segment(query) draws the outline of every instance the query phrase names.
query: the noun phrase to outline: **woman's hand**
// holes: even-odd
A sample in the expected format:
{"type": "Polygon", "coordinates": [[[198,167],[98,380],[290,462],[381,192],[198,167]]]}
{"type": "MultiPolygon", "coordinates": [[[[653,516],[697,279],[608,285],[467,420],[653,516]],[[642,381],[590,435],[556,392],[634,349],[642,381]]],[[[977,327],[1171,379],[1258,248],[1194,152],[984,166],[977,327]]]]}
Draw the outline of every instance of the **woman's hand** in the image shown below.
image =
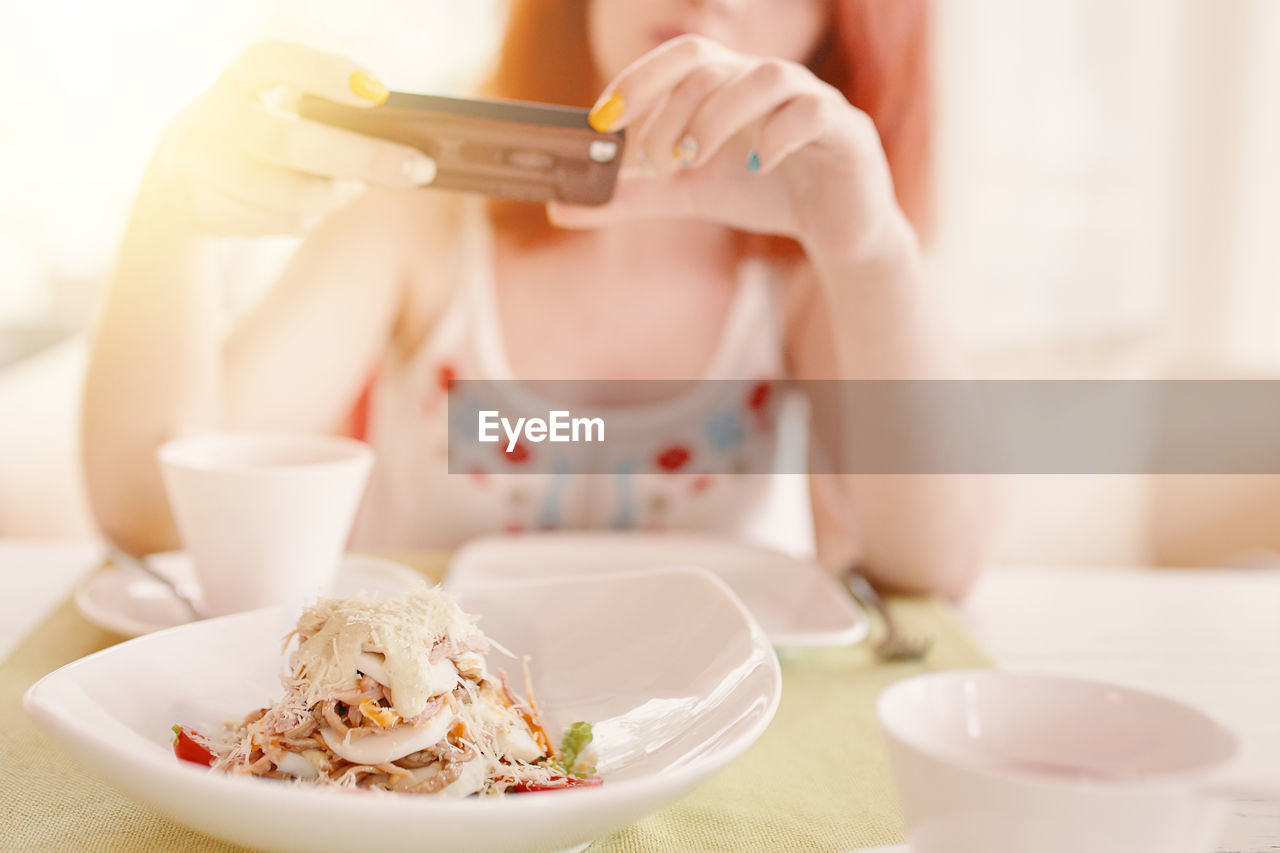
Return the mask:
{"type": "Polygon", "coordinates": [[[632,63],[606,89],[590,117],[597,130],[628,128],[627,161],[612,202],[596,208],[553,203],[548,210],[553,221],[566,227],[591,227],[633,218],[672,216],[710,220],[748,231],[793,237],[812,251],[846,253],[857,250],[886,222],[901,222],[887,163],[871,118],[848,103],[842,94],[797,63],[739,54],[701,36],[684,36],[667,42],[632,63]]]}
{"type": "Polygon", "coordinates": [[[302,234],[317,225],[325,216],[353,199],[368,183],[404,188],[429,183],[435,176],[435,162],[414,149],[301,119],[293,110],[301,93],[308,93],[349,105],[372,107],[387,99],[387,87],[357,64],[342,57],[287,43],[260,43],[252,46],[221,75],[215,86],[186,108],[167,129],[158,149],[148,182],[158,182],[165,204],[198,230],[225,235],[302,234]]]}

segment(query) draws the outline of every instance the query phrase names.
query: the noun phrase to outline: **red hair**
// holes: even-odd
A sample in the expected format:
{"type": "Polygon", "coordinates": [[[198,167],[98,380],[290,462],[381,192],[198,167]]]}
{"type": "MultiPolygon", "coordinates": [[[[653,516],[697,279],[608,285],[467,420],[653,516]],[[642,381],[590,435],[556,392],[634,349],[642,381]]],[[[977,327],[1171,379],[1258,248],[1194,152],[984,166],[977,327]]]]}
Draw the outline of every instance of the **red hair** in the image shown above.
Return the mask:
{"type": "MultiPolygon", "coordinates": [[[[892,173],[899,203],[920,233],[928,235],[931,209],[931,84],[927,0],[834,0],[831,25],[808,64],[817,76],[842,91],[852,105],[867,113],[877,127],[892,173]]],[[[598,75],[589,53],[585,0],[512,0],[496,68],[483,88],[485,94],[497,97],[589,107],[600,94],[595,89],[598,75]]],[[[540,204],[492,200],[489,213],[496,227],[514,233],[530,244],[550,239],[555,233],[540,204]]],[[[769,237],[761,242],[767,254],[784,254],[796,248],[791,241],[769,237]]]]}

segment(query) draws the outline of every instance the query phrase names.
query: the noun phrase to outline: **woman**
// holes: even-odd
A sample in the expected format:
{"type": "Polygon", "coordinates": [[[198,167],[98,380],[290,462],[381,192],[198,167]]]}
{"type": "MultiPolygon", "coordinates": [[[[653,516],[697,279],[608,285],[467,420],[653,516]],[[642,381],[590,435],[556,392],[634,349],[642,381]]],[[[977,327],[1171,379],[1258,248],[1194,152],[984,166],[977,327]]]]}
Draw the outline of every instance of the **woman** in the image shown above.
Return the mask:
{"type": "MultiPolygon", "coordinates": [[[[434,176],[433,162],[413,150],[297,120],[277,87],[370,107],[387,96],[376,76],[346,60],[293,45],[256,45],[172,124],[144,180],[93,351],[85,402],[86,468],[93,506],[105,533],[128,551],[149,552],[175,544],[152,452],[165,437],[188,427],[361,431],[380,454],[357,536],[361,544],[386,547],[442,546],[482,531],[552,526],[735,528],[756,501],[760,479],[684,475],[691,453],[741,452],[760,460],[777,431],[757,394],[736,423],[681,425],[675,416],[633,429],[641,453],[612,461],[611,478],[567,478],[561,470],[517,476],[500,466],[529,461],[519,454],[450,478],[441,455],[449,379],[944,378],[961,374],[924,280],[909,213],[922,221],[926,208],[923,5],[905,0],[560,0],[513,3],[502,57],[486,94],[591,106],[597,129],[627,129],[627,165],[612,202],[599,208],[488,203],[414,188],[434,176]],[[266,302],[225,337],[218,327],[219,298],[210,234],[308,234],[266,302]]],[[[980,484],[969,479],[841,474],[810,476],[819,556],[833,568],[857,558],[866,574],[887,587],[961,595],[975,576],[985,538],[980,484]]]]}

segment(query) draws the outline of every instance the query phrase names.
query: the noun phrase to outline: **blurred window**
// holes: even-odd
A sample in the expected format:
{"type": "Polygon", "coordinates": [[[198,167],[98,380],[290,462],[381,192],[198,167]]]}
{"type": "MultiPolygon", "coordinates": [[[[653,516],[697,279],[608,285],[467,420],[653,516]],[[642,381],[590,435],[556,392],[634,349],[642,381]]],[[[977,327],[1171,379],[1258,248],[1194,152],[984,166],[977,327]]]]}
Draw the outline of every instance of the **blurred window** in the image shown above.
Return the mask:
{"type": "Polygon", "coordinates": [[[1274,235],[1280,232],[1280,172],[1274,151],[1280,150],[1280,59],[1273,47],[1280,36],[1280,5],[1269,0],[1079,0],[1050,4],[1003,0],[942,0],[935,2],[939,109],[939,236],[933,261],[963,333],[977,349],[997,349],[1147,334],[1165,346],[1179,364],[1205,369],[1230,358],[1243,366],[1280,368],[1280,336],[1270,330],[1280,313],[1280,260],[1274,235]]]}
{"type": "MultiPolygon", "coordinates": [[[[369,64],[394,89],[463,92],[488,59],[498,36],[499,0],[372,0],[360,3],[332,0],[236,0],[191,4],[146,0],[88,3],[77,0],[49,0],[41,3],[7,3],[0,38],[0,194],[0,336],[44,337],[80,329],[89,321],[108,277],[134,192],[157,139],[171,117],[207,87],[247,44],[267,37],[298,41],[352,56],[369,64]]],[[[229,243],[225,268],[233,301],[241,301],[272,274],[289,241],[269,241],[262,253],[229,243]]]]}

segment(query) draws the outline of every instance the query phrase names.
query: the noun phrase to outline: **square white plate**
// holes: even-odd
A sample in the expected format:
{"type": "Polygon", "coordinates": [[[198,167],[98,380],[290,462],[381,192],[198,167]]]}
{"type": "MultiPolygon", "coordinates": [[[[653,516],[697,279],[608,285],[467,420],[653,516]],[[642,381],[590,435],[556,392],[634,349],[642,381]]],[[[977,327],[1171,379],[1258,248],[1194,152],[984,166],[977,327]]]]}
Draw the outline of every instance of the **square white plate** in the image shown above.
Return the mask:
{"type": "Polygon", "coordinates": [[[698,567],[716,574],[738,595],[775,645],[780,648],[851,645],[866,638],[869,624],[863,611],[841,585],[818,565],[748,541],[704,534],[607,532],[603,533],[540,533],[476,538],[459,549],[449,564],[444,585],[453,590],[533,578],[597,576],[610,573],[660,567],[698,567]]]}
{"type": "MultiPolygon", "coordinates": [[[[495,798],[448,800],[422,796],[337,791],[218,773],[176,760],[170,748],[170,728],[175,722],[209,732],[280,696],[281,639],[293,626],[297,613],[276,608],[193,623],[125,642],[61,668],[35,684],[23,698],[26,710],[59,746],[95,773],[139,801],[195,829],[242,845],[277,850],[546,851],[573,847],[610,833],[673,801],[745,750],[768,727],[781,695],[778,661],[763,632],[724,583],[704,571],[657,570],[595,577],[524,582],[458,592],[462,607],[481,616],[482,630],[518,655],[528,655],[538,699],[553,731],[577,719],[594,722],[602,786],[495,798]]],[[[518,677],[520,664],[494,651],[489,663],[518,677]]]]}

